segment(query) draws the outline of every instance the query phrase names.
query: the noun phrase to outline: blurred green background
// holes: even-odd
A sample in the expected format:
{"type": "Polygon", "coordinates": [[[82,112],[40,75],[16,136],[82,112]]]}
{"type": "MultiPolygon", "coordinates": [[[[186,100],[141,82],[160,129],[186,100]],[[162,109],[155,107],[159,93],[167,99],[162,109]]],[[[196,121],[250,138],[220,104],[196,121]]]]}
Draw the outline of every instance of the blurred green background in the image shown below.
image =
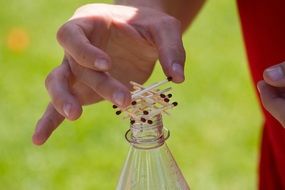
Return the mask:
{"type": "MultiPolygon", "coordinates": [[[[65,122],[56,132],[44,146],[37,147],[32,144],[31,139],[36,121],[41,115],[49,99],[44,86],[44,80],[49,71],[60,63],[63,52],[55,40],[55,34],[58,27],[68,19],[76,8],[88,2],[83,0],[37,0],[11,0],[0,3],[0,144],[0,189],[11,190],[69,190],[114,189],[129,146],[124,138],[124,134],[128,127],[128,123],[115,117],[110,103],[105,102],[85,108],[83,117],[75,122],[65,122]],[[17,43],[18,38],[22,43],[17,43]]],[[[164,118],[164,124],[172,131],[168,144],[192,189],[228,190],[249,189],[256,189],[260,131],[262,119],[247,67],[235,1],[221,0],[208,2],[191,27],[184,36],[184,42],[188,53],[186,71],[187,81],[181,85],[173,85],[175,98],[181,105],[174,110],[171,116],[164,118]]],[[[153,76],[147,83],[160,80],[164,77],[158,65],[153,76]]]]}

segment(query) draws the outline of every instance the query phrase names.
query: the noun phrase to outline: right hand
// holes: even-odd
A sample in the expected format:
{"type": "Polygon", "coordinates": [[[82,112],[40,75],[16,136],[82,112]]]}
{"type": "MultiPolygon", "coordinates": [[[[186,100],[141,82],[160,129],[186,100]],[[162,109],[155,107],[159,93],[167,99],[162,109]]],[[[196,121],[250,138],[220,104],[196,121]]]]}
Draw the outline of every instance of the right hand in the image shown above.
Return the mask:
{"type": "Polygon", "coordinates": [[[58,40],[65,51],[65,57],[62,64],[51,72],[48,76],[46,82],[47,89],[51,98],[51,102],[42,117],[38,122],[33,138],[35,144],[43,144],[51,134],[60,124],[65,119],[74,120],[80,117],[82,110],[82,105],[92,104],[104,99],[108,100],[119,106],[124,107],[130,103],[131,99],[129,81],[135,81],[139,83],[144,83],[150,76],[153,70],[155,62],[159,58],[163,70],[166,76],[171,76],[174,82],[178,83],[184,81],[184,70],[185,54],[182,42],[182,36],[179,21],[172,17],[162,12],[152,9],[143,7],[139,8],[115,5],[99,4],[90,4],[82,7],[77,10],[71,19],[60,28],[58,32],[58,40]]]}
{"type": "Polygon", "coordinates": [[[284,75],[285,67],[285,62],[284,62],[277,64],[270,67],[264,70],[263,77],[264,80],[259,81],[257,85],[258,91],[259,91],[261,100],[264,107],[276,120],[278,120],[281,125],[285,128],[285,73],[284,75]]]}

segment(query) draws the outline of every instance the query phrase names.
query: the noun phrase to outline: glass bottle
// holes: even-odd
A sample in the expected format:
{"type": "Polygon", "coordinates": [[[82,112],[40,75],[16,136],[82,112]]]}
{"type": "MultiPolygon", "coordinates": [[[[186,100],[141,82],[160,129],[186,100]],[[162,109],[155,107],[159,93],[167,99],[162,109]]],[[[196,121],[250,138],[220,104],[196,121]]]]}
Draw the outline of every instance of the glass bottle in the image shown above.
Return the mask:
{"type": "Polygon", "coordinates": [[[165,128],[163,126],[161,115],[157,115],[152,120],[152,124],[142,123],[133,123],[130,128],[126,133],[125,137],[131,145],[126,162],[122,170],[120,178],[117,186],[117,190],[189,190],[189,187],[165,142],[169,135],[169,131],[165,128]]]}

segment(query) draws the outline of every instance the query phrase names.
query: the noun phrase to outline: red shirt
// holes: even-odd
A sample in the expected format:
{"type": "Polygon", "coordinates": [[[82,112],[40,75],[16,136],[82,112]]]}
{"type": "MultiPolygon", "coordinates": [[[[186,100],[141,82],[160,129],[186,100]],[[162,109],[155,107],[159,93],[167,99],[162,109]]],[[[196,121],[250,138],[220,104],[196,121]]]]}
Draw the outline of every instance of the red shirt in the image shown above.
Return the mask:
{"type": "MultiPolygon", "coordinates": [[[[255,85],[260,80],[262,80],[263,71],[268,67],[285,61],[285,0],[237,0],[237,1],[245,44],[253,80],[255,85]]],[[[263,109],[265,120],[262,139],[259,175],[259,189],[264,190],[285,190],[285,130],[268,112],[263,109]]]]}

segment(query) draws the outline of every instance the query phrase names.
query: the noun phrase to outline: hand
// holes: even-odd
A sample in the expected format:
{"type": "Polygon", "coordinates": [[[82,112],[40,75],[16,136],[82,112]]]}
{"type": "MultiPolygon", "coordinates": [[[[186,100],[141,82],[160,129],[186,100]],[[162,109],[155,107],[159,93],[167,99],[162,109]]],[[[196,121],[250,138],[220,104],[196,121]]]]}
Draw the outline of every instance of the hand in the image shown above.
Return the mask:
{"type": "Polygon", "coordinates": [[[44,143],[51,134],[60,124],[65,118],[72,120],[79,118],[82,112],[82,105],[86,105],[95,103],[103,99],[106,99],[119,106],[124,107],[130,103],[131,99],[129,81],[132,80],[141,83],[145,82],[150,76],[153,70],[155,62],[159,58],[163,70],[166,76],[171,76],[176,83],[183,82],[184,78],[184,70],[185,54],[181,37],[180,23],[174,18],[162,12],[147,8],[137,8],[115,5],[95,4],[91,4],[79,8],[71,19],[59,29],[57,37],[59,42],[65,51],[65,55],[62,64],[51,72],[46,79],[46,86],[51,98],[51,101],[42,117],[38,122],[33,138],[33,142],[39,145],[44,143]]]}
{"type": "Polygon", "coordinates": [[[285,77],[284,73],[285,69],[285,62],[282,63],[266,69],[263,74],[263,76],[264,80],[258,82],[257,87],[260,93],[261,100],[266,110],[271,113],[273,117],[274,117],[281,123],[284,128],[285,126],[285,77]]]}

